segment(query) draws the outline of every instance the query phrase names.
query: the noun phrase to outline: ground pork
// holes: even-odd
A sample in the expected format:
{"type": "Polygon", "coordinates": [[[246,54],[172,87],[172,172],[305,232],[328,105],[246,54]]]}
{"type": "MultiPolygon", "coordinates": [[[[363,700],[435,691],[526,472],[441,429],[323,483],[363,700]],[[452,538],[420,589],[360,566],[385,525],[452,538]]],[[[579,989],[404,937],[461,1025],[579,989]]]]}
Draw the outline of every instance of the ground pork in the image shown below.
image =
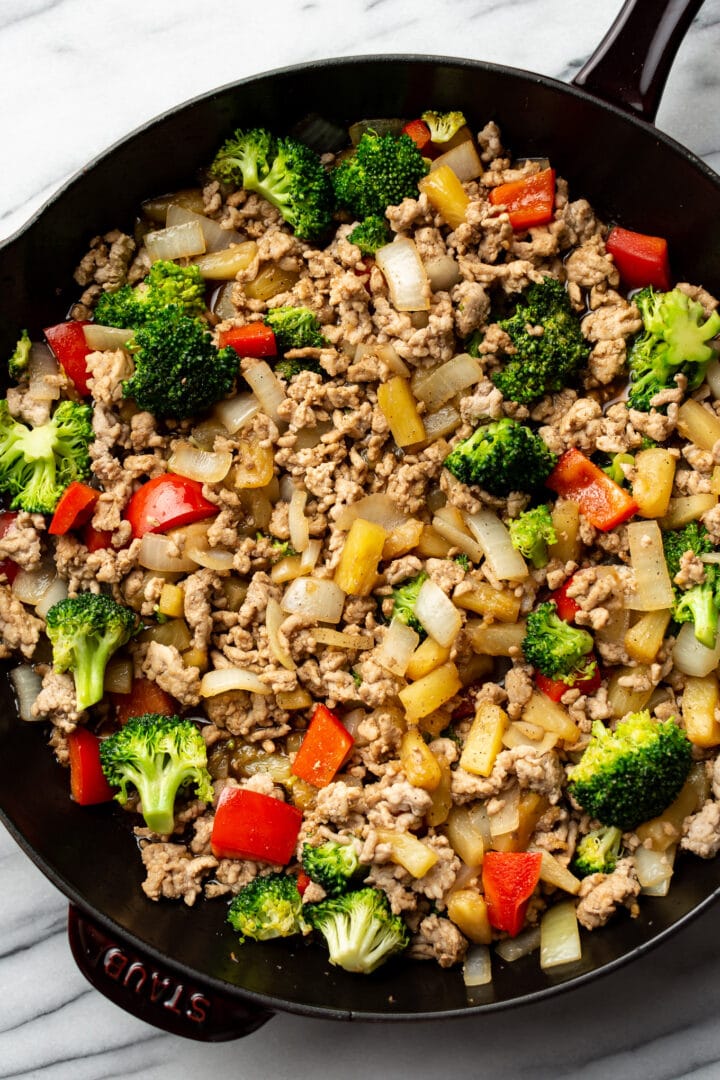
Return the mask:
{"type": "Polygon", "coordinates": [[[75,689],[73,677],[69,674],[59,674],[48,668],[43,677],[41,690],[34,702],[31,710],[34,717],[49,719],[60,730],[67,733],[73,730],[84,716],[83,712],[77,710],[75,689]]]}
{"type": "Polygon", "coordinates": [[[707,800],[699,812],[685,819],[680,844],[681,848],[703,858],[713,858],[720,849],[720,803],[714,800],[707,800]]]}
{"type": "Polygon", "coordinates": [[[0,636],[2,640],[0,647],[0,656],[6,658],[14,651],[18,651],[26,658],[32,658],[45,625],[42,621],[30,613],[26,607],[17,599],[8,586],[0,584],[0,636]]]}
{"type": "Polygon", "coordinates": [[[434,914],[424,917],[411,941],[408,951],[410,957],[417,960],[434,959],[444,968],[449,968],[462,961],[468,948],[468,943],[458,928],[448,919],[434,914]]]}
{"type": "Polygon", "coordinates": [[[199,688],[199,669],[192,666],[186,667],[179,652],[175,646],[161,644],[153,640],[149,645],[141,666],[143,676],[155,682],[164,690],[185,705],[196,705],[200,699],[199,688]]]}
{"type": "Polygon", "coordinates": [[[7,530],[0,538],[0,560],[11,559],[24,570],[34,570],[40,562],[42,553],[42,534],[46,527],[46,522],[44,516],[39,514],[32,514],[20,511],[7,530]]]}
{"type": "Polygon", "coordinates": [[[517,779],[522,789],[529,789],[546,796],[554,803],[560,799],[564,775],[557,754],[553,751],[543,753],[527,744],[499,752],[489,777],[480,777],[470,773],[459,766],[452,772],[452,792],[454,801],[460,804],[478,799],[496,796],[517,779]]]}
{"type": "Polygon", "coordinates": [[[615,912],[619,904],[629,908],[631,914],[636,915],[638,910],[636,899],[640,892],[640,886],[632,858],[624,858],[619,860],[612,874],[593,874],[582,880],[579,894],[580,898],[576,911],[579,924],[589,930],[603,926],[615,912]]]}
{"type": "Polygon", "coordinates": [[[188,906],[192,906],[202,891],[202,880],[218,866],[218,860],[211,855],[203,855],[193,856],[184,845],[167,843],[149,843],[142,848],[141,855],[147,875],[142,887],[145,894],[150,900],[169,899],[182,899],[188,906]]]}

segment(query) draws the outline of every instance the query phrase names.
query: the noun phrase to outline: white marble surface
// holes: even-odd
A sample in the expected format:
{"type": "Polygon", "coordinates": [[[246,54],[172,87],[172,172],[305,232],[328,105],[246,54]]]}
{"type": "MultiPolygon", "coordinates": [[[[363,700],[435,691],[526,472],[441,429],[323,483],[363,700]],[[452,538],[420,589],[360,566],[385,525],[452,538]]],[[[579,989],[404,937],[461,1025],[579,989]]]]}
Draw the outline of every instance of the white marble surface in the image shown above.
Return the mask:
{"type": "MultiPolygon", "coordinates": [[[[214,1074],[241,1078],[434,1077],[449,1069],[459,1076],[569,1077],[653,1080],[720,1077],[720,1028],[717,1018],[720,953],[716,910],[701,917],[662,949],[592,986],[519,1011],[433,1025],[341,1025],[283,1015],[240,1043],[204,1046],[162,1034],[121,1012],[89,987],[73,964],[65,937],[66,902],[0,831],[0,1078],[41,1077],[45,1080],[98,1080],[112,1077],[175,1078],[214,1074]]],[[[330,55],[403,52],[472,56],[570,78],[600,39],[620,5],[619,0],[365,0],[274,0],[205,6],[183,0],[0,0],[0,148],[0,239],[12,233],[83,163],[128,131],[177,102],[235,79],[289,63],[330,55]]],[[[708,0],[681,49],[658,118],[659,125],[720,169],[720,70],[720,0],[708,0]]]]}

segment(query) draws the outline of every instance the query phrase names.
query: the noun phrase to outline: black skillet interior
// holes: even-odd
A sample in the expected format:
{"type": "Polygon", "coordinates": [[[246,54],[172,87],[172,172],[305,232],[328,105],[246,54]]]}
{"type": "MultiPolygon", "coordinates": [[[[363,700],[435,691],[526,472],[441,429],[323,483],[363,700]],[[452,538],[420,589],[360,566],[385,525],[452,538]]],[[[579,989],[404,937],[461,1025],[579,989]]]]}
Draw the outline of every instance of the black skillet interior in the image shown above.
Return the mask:
{"type": "MultiPolygon", "coordinates": [[[[117,226],[130,229],[140,200],[193,182],[218,145],[236,125],[262,125],[286,131],[309,112],[318,112],[342,124],[366,116],[415,116],[423,107],[462,108],[476,129],[492,118],[501,125],[504,141],[514,156],[546,156],[569,182],[571,198],[587,197],[605,219],[669,238],[675,277],[720,289],[720,179],[653,128],[564,85],[522,72],[478,63],[428,58],[384,58],[332,61],[263,76],[211,94],[140,130],[92,165],[63,191],[24,232],[0,250],[0,292],[5,310],[0,325],[0,352],[7,355],[24,325],[36,336],[42,326],[61,320],[77,293],[71,274],[91,236],[117,226]]],[[[720,862],[681,861],[668,899],[644,899],[639,919],[620,918],[602,932],[585,936],[582,962],[549,977],[538,970],[537,956],[496,969],[492,988],[468,998],[459,973],[427,964],[412,969],[398,962],[363,980],[330,968],[323,950],[291,942],[239,948],[224,922],[224,902],[201,902],[195,907],[146,901],[139,887],[143,872],[127,816],[113,807],[79,808],[68,799],[67,773],[53,762],[42,727],[18,722],[8,686],[0,684],[0,754],[3,764],[0,804],[6,822],[32,858],[71,899],[132,942],[212,986],[276,1007],[330,1016],[373,1018],[437,1016],[517,1001],[612,966],[657,939],[711,897],[720,884],[720,862]]]]}

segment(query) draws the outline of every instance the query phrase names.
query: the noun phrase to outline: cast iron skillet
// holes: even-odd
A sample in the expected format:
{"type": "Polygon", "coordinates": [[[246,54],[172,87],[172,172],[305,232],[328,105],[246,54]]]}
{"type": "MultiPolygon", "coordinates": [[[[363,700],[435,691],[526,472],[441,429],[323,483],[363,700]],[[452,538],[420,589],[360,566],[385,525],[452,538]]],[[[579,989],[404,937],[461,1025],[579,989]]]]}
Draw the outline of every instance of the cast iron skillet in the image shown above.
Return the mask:
{"type": "MultiPolygon", "coordinates": [[[[668,237],[676,279],[702,283],[717,294],[720,289],[720,177],[651,125],[674,53],[701,0],[628,0],[615,24],[572,87],[527,72],[464,60],[405,56],[332,60],[281,70],[221,89],[183,106],[139,130],[91,164],[0,250],[0,294],[8,304],[0,325],[0,355],[9,355],[19,327],[27,326],[33,336],[63,316],[76,293],[71,274],[90,237],[118,225],[129,226],[141,198],[187,185],[235,125],[262,125],[282,132],[314,110],[340,123],[371,116],[415,116],[424,108],[462,108],[476,128],[492,118],[499,122],[505,143],[516,156],[546,156],[569,182],[572,197],[586,196],[605,220],[668,237]]],[[[584,937],[583,961],[548,976],[539,970],[536,956],[496,970],[493,985],[468,997],[458,970],[444,971],[435,965],[390,964],[366,979],[329,967],[324,949],[295,942],[239,946],[224,922],[225,904],[217,901],[189,909],[180,904],[148,902],[140,889],[142,868],[126,816],[110,806],[80,808],[68,799],[67,773],[54,763],[41,728],[17,720],[8,685],[0,686],[1,811],[3,820],[25,851],[70,900],[70,939],[76,959],[90,980],[117,1003],[159,1027],[204,1040],[236,1038],[257,1028],[280,1009],[326,1018],[380,1020],[458,1016],[526,1002],[578,984],[643,952],[708,904],[720,890],[720,861],[681,860],[668,898],[644,898],[639,919],[619,918],[602,931],[584,937]]]]}

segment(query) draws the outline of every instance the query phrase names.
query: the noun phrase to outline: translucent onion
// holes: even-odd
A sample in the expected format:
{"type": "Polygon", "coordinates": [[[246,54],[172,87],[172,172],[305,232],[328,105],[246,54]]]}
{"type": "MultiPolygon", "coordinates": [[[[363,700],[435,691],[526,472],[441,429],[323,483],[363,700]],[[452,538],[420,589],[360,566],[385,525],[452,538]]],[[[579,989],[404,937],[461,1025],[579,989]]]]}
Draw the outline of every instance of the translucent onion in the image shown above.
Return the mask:
{"type": "Polygon", "coordinates": [[[387,282],[391,301],[397,311],[417,311],[430,309],[430,288],[426,271],[414,242],[408,238],[400,237],[393,242],[379,249],[375,255],[375,259],[387,282]]]}
{"type": "Polygon", "coordinates": [[[138,563],[148,570],[174,572],[184,572],[196,569],[197,563],[186,555],[174,555],[175,543],[167,536],[156,533],[146,533],[142,538],[138,554],[138,563]]]}
{"type": "Polygon", "coordinates": [[[423,422],[425,429],[427,442],[433,442],[454,432],[461,422],[461,415],[454,406],[447,404],[436,412],[423,414],[423,422]]]}
{"type": "Polygon", "coordinates": [[[480,382],[483,376],[482,368],[475,358],[463,352],[433,371],[427,376],[417,381],[413,387],[415,397],[426,404],[428,410],[435,410],[462,391],[480,382]]]}
{"type": "Polygon", "coordinates": [[[514,784],[503,792],[503,804],[496,814],[489,815],[490,832],[493,838],[513,832],[519,828],[520,820],[520,790],[518,785],[514,784]]]}
{"type": "Polygon", "coordinates": [[[705,378],[715,399],[720,399],[720,359],[712,360],[707,369],[705,378]]]}
{"type": "Polygon", "coordinates": [[[322,547],[322,541],[318,540],[309,540],[306,548],[302,553],[300,560],[300,566],[304,574],[307,573],[313,569],[318,561],[322,547]]]}
{"type": "Polygon", "coordinates": [[[230,691],[245,691],[266,696],[271,695],[271,689],[254,673],[244,668],[224,668],[207,671],[200,682],[200,696],[205,697],[211,697],[230,691]]]}
{"type": "Polygon", "coordinates": [[[375,654],[375,659],[380,666],[401,677],[405,675],[411,656],[419,644],[420,638],[416,631],[398,619],[392,619],[375,654]]]}
{"type": "Polygon", "coordinates": [[[411,372],[407,365],[398,354],[394,346],[389,343],[371,345],[372,350],[382,362],[386,364],[391,372],[405,377],[409,377],[411,372]]]}
{"type": "Polygon", "coordinates": [[[312,630],[313,636],[318,643],[345,649],[366,651],[372,648],[374,644],[373,638],[369,635],[353,634],[337,631],[328,627],[319,627],[312,630]]]}
{"type": "Polygon", "coordinates": [[[569,900],[558,903],[545,912],[542,918],[540,930],[540,966],[543,971],[565,964],[579,961],[583,955],[574,901],[569,900]]]}
{"type": "Polygon", "coordinates": [[[194,221],[180,224],[146,234],[144,241],[148,254],[152,262],[159,260],[175,260],[205,253],[206,247],[203,232],[198,223],[194,221]]]}
{"type": "Polygon", "coordinates": [[[281,584],[309,574],[313,568],[310,564],[304,565],[300,556],[295,555],[293,556],[288,556],[277,561],[272,567],[270,572],[271,580],[277,584],[281,584]]]}
{"type": "Polygon", "coordinates": [[[285,618],[278,602],[274,598],[270,598],[267,603],[265,620],[270,648],[277,661],[288,670],[292,671],[296,670],[296,665],[291,655],[283,645],[279,632],[280,627],[285,618]]]}
{"type": "Polygon", "coordinates": [[[490,951],[487,945],[474,945],[468,950],[463,967],[463,981],[466,987],[474,987],[488,985],[492,980],[492,972],[490,951]]]}
{"type": "Polygon", "coordinates": [[[220,402],[214,407],[214,414],[230,435],[242,429],[260,411],[261,407],[259,400],[251,393],[244,393],[220,402]]]}
{"type": "Polygon", "coordinates": [[[232,293],[234,286],[234,281],[227,281],[221,285],[213,295],[210,305],[210,310],[221,320],[225,320],[234,317],[237,313],[236,309],[232,301],[232,293]]]}
{"type": "Polygon", "coordinates": [[[127,344],[134,339],[134,330],[106,326],[94,323],[89,323],[82,328],[86,343],[91,350],[98,351],[115,350],[125,348],[127,344]]]}
{"type": "Polygon", "coordinates": [[[288,509],[288,523],[291,546],[299,553],[305,552],[309,542],[309,521],[305,516],[304,511],[307,500],[307,491],[297,489],[293,492],[288,509]]]}
{"type": "Polygon", "coordinates": [[[188,222],[197,224],[201,228],[205,243],[205,249],[208,253],[219,251],[241,242],[243,238],[237,231],[222,228],[218,222],[178,204],[172,204],[167,208],[166,227],[178,225],[188,222]]]}
{"type": "Polygon", "coordinates": [[[483,553],[479,544],[453,521],[449,519],[454,508],[442,507],[433,518],[432,524],[436,531],[450,543],[471,558],[474,562],[479,563],[483,557],[483,553]]]}
{"type": "Polygon", "coordinates": [[[256,361],[255,363],[248,365],[243,374],[246,381],[254,392],[260,404],[263,411],[275,421],[279,420],[278,408],[285,400],[286,395],[282,384],[268,364],[263,361],[256,361]]]}
{"type": "Polygon", "coordinates": [[[415,617],[431,637],[443,647],[449,648],[458,635],[462,626],[462,616],[460,612],[439,586],[431,579],[427,579],[420,588],[414,610],[415,617]]]}
{"type": "Polygon", "coordinates": [[[337,528],[347,532],[355,520],[360,517],[374,524],[380,525],[389,532],[401,525],[408,519],[408,515],[400,510],[395,501],[386,495],[379,493],[369,495],[357,501],[342,508],[336,519],[337,528]]]}
{"type": "Polygon", "coordinates": [[[104,690],[111,693],[130,694],[132,689],[134,670],[132,658],[128,657],[112,658],[105,670],[104,683],[104,690]]]}
{"type": "Polygon", "coordinates": [[[457,145],[433,160],[430,168],[431,172],[443,165],[448,165],[460,180],[464,182],[474,179],[482,175],[483,167],[472,139],[465,139],[457,145]]]}
{"type": "Polygon", "coordinates": [[[302,449],[309,449],[318,445],[324,434],[333,429],[332,421],[324,421],[319,423],[312,427],[302,428],[298,430],[293,449],[296,452],[302,449]]]}
{"type": "Polygon", "coordinates": [[[202,483],[213,483],[221,481],[228,475],[232,462],[232,454],[227,451],[214,452],[201,449],[185,441],[179,441],[175,445],[168,462],[169,471],[202,483]]]}
{"type": "Polygon", "coordinates": [[[442,291],[448,291],[460,281],[460,271],[457,261],[449,255],[441,255],[425,263],[425,267],[433,292],[442,291]]]}
{"type": "Polygon", "coordinates": [[[43,343],[32,343],[27,371],[29,395],[36,401],[54,401],[60,397],[60,388],[57,377],[60,371],[59,364],[48,346],[43,343]]]}
{"type": "Polygon", "coordinates": [[[664,896],[668,893],[673,872],[676,852],[676,845],[668,847],[664,852],[652,852],[640,846],[635,852],[634,856],[638,877],[641,882],[643,895],[664,896]],[[643,865],[641,870],[637,857],[641,851],[645,853],[641,858],[643,865]],[[651,879],[647,884],[643,884],[643,878],[651,879]]]}
{"type": "Polygon", "coordinates": [[[199,566],[219,572],[225,572],[233,569],[234,553],[222,548],[210,548],[189,544],[185,546],[184,554],[199,566]]]}
{"type": "Polygon", "coordinates": [[[672,656],[674,665],[684,674],[702,678],[708,675],[717,668],[720,663],[720,634],[717,635],[716,643],[714,649],[709,649],[696,638],[693,624],[689,622],[682,625],[678,634],[673,650],[672,656]]]}
{"type": "Polygon", "coordinates": [[[628,524],[627,529],[631,565],[634,572],[635,589],[632,595],[626,599],[626,605],[630,610],[651,611],[671,608],[674,598],[673,589],[664,555],[661,530],[656,520],[647,520],[628,524]]]}
{"type": "Polygon", "coordinates": [[[541,862],[540,879],[547,884],[560,888],[572,895],[576,895],[580,891],[581,881],[574,875],[554,856],[546,850],[541,850],[541,862]]]}
{"type": "Polygon", "coordinates": [[[501,580],[514,581],[521,581],[528,576],[527,566],[523,558],[512,545],[508,529],[494,512],[489,510],[482,510],[474,515],[466,513],[463,515],[470,530],[477,540],[493,574],[501,580]]]}
{"type": "Polygon", "coordinates": [[[20,569],[11,586],[14,596],[23,603],[35,606],[39,603],[56,578],[55,566],[49,564],[41,564],[38,568],[31,570],[20,569]]]}
{"type": "Polygon", "coordinates": [[[539,925],[522,930],[515,938],[508,938],[497,943],[495,950],[497,955],[506,962],[511,963],[533,952],[539,948],[541,934],[539,925]]]}
{"type": "Polygon", "coordinates": [[[32,713],[32,707],[42,687],[42,680],[39,674],[29,664],[23,664],[11,670],[9,674],[12,685],[16,695],[18,714],[21,720],[28,722],[42,721],[46,718],[42,716],[35,717],[32,713]]]}
{"type": "Polygon", "coordinates": [[[35,610],[39,617],[45,619],[49,610],[55,604],[67,598],[68,594],[68,584],[66,580],[59,578],[55,578],[36,605],[35,610]]]}
{"type": "Polygon", "coordinates": [[[287,613],[303,615],[321,622],[336,624],[341,620],[346,594],[332,581],[310,577],[299,577],[291,582],[284,594],[281,603],[282,610],[287,613]]]}

